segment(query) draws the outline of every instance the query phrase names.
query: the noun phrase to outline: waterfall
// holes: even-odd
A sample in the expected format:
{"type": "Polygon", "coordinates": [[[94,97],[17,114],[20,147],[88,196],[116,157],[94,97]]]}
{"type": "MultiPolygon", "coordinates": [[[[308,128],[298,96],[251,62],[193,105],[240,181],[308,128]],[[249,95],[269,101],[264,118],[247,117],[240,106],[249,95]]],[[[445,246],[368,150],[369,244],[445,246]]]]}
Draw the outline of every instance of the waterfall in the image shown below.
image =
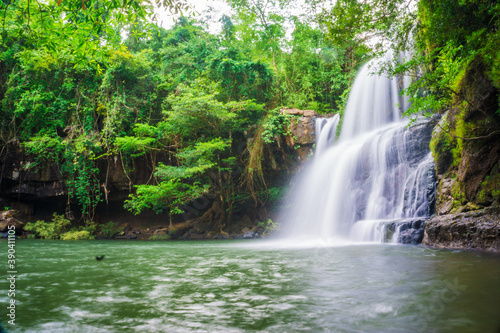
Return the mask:
{"type": "Polygon", "coordinates": [[[315,126],[316,136],[316,140],[315,155],[318,156],[329,147],[334,144],[336,136],[338,124],[339,124],[340,117],[337,113],[334,117],[330,118],[317,118],[315,126]]]}
{"type": "Polygon", "coordinates": [[[319,239],[331,241],[399,241],[408,236],[407,230],[421,227],[423,220],[431,214],[434,179],[433,162],[428,146],[431,130],[428,121],[421,120],[410,126],[407,120],[403,119],[402,113],[408,105],[408,99],[400,95],[407,82],[408,78],[392,78],[371,74],[379,64],[379,60],[373,60],[362,68],[355,79],[347,104],[339,140],[335,141],[339,117],[318,120],[316,124],[316,146],[315,157],[311,163],[297,179],[285,209],[281,213],[279,219],[283,226],[280,237],[319,239]]]}

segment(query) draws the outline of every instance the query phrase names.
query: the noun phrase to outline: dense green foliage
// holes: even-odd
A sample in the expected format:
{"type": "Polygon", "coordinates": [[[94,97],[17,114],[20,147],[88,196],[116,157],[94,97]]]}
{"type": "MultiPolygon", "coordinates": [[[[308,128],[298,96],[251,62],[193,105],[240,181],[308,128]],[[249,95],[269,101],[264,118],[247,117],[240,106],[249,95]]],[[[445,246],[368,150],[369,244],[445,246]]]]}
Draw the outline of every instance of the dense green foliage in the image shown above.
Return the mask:
{"type": "Polygon", "coordinates": [[[53,218],[51,222],[46,222],[42,220],[37,221],[34,223],[27,223],[24,229],[28,231],[31,231],[37,236],[44,239],[59,239],[60,235],[64,233],[65,229],[69,226],[71,222],[62,216],[58,215],[54,212],[53,218]]]}
{"type": "Polygon", "coordinates": [[[120,234],[124,230],[117,223],[111,222],[105,223],[98,226],[95,222],[91,222],[84,226],[72,226],[72,223],[65,216],[54,213],[51,221],[49,222],[43,220],[39,220],[35,222],[28,222],[24,227],[25,230],[32,233],[27,236],[33,238],[71,240],[85,240],[94,239],[98,235],[105,238],[112,238],[120,234]]]}
{"type": "MultiPolygon", "coordinates": [[[[412,93],[420,89],[426,89],[424,94],[415,99],[415,109],[431,108],[438,111],[450,106],[452,102],[464,101],[469,103],[464,91],[461,86],[466,71],[479,63],[485,68],[481,71],[488,76],[494,86],[498,89],[500,88],[499,54],[500,42],[498,33],[500,8],[497,2],[491,1],[460,1],[457,5],[456,1],[419,1],[419,13],[420,23],[417,38],[417,45],[421,55],[414,62],[420,62],[424,69],[424,73],[412,89],[412,93]]],[[[493,112],[498,111],[498,106],[493,112]]]]}
{"type": "Polygon", "coordinates": [[[361,1],[339,0],[331,10],[324,10],[321,15],[325,27],[331,40],[339,44],[345,43],[347,49],[369,45],[374,52],[381,52],[389,46],[396,52],[407,51],[406,57],[384,68],[392,74],[403,73],[414,77],[414,84],[406,92],[412,99],[413,105],[408,114],[426,111],[440,111],[450,106],[454,98],[464,99],[463,92],[460,92],[460,83],[469,65],[475,61],[484,64],[484,71],[497,89],[500,89],[499,58],[500,41],[498,29],[499,23],[500,5],[495,1],[464,0],[460,1],[444,0],[435,1],[425,0],[409,0],[401,1],[391,0],[361,1]]]}
{"type": "Polygon", "coordinates": [[[436,160],[440,165],[445,176],[456,180],[450,194],[454,197],[453,210],[474,209],[490,205],[497,199],[500,186],[500,173],[497,166],[487,158],[481,158],[482,170],[475,170],[469,156],[489,154],[499,142],[500,130],[500,15],[500,5],[495,1],[461,1],[457,4],[453,1],[432,1],[422,0],[419,4],[420,27],[417,40],[425,68],[424,74],[412,90],[425,89],[425,94],[415,99],[415,109],[431,108],[436,111],[449,110],[441,127],[440,135],[434,138],[431,147],[436,160]],[[468,173],[472,173],[477,177],[482,177],[476,182],[472,181],[468,173]]]}
{"type": "MultiPolygon", "coordinates": [[[[404,73],[416,77],[408,92],[414,104],[408,114],[440,112],[452,105],[457,106],[457,122],[447,129],[446,147],[458,160],[467,135],[486,136],[497,131],[498,100],[485,111],[486,118],[472,125],[465,120],[468,109],[477,108],[464,79],[472,67],[485,74],[496,90],[500,89],[500,36],[498,30],[500,5],[493,1],[468,0],[408,1],[385,0],[365,1],[341,0],[311,16],[293,14],[284,10],[293,2],[289,0],[229,0],[235,13],[232,17],[224,16],[222,33],[218,36],[208,33],[202,23],[182,16],[170,30],[157,27],[150,19],[154,14],[152,5],[161,1],[39,1],[14,0],[1,3],[0,82],[0,138],[3,152],[21,148],[27,160],[23,168],[35,172],[45,165],[55,164],[65,182],[69,206],[78,207],[88,226],[95,217],[95,207],[108,199],[110,165],[120,165],[132,192],[125,206],[136,214],[148,208],[157,212],[168,211],[170,216],[183,213],[187,204],[203,195],[218,203],[222,220],[229,220],[236,203],[251,194],[257,203],[257,192],[263,198],[273,197],[264,175],[264,147],[278,146],[284,155],[279,136],[286,133],[291,118],[279,112],[280,107],[308,108],[323,113],[342,112],[351,81],[360,65],[370,57],[380,53],[389,45],[397,52],[410,50],[412,55],[385,68],[392,74],[404,73]],[[149,166],[150,178],[146,184],[134,183],[132,175],[139,160],[149,166]],[[487,129],[472,133],[479,125],[487,129]]],[[[186,9],[183,1],[166,0],[160,3],[172,10],[186,9]]],[[[326,1],[308,1],[320,7],[326,1]]],[[[67,238],[87,237],[76,233],[67,238]]]]}
{"type": "MultiPolygon", "coordinates": [[[[320,112],[340,112],[355,68],[345,65],[344,51],[327,42],[319,28],[313,28],[310,21],[276,10],[278,3],[273,3],[273,9],[264,2],[232,1],[237,15],[223,18],[223,34],[215,37],[204,30],[203,23],[182,16],[171,30],[156,27],[149,19],[154,15],[152,1],[39,1],[17,0],[1,4],[2,23],[0,71],[0,136],[2,147],[22,150],[28,162],[23,165],[26,171],[37,172],[48,165],[56,165],[66,185],[68,197],[67,211],[79,210],[87,224],[96,219],[95,208],[107,199],[110,189],[109,173],[111,165],[121,166],[132,193],[125,206],[136,214],[148,208],[158,212],[167,211],[171,217],[184,211],[184,205],[203,195],[218,203],[224,219],[229,221],[235,201],[246,200],[245,191],[257,192],[263,200],[269,196],[265,181],[249,185],[249,178],[263,178],[262,154],[252,154],[252,147],[262,152],[264,144],[279,145],[279,136],[287,132],[288,118],[278,112],[280,107],[312,108],[320,112]],[[146,184],[134,183],[132,176],[139,161],[147,162],[151,177],[146,184]],[[246,147],[247,137],[263,132],[261,146],[246,147]],[[287,22],[295,26],[291,38],[286,36],[285,26],[287,22]]],[[[163,5],[173,10],[185,9],[184,1],[164,1],[163,5]]]]}
{"type": "Polygon", "coordinates": [[[54,214],[51,222],[47,222],[43,220],[39,220],[34,223],[27,223],[24,229],[33,233],[32,236],[44,239],[80,240],[94,239],[95,224],[91,224],[86,227],[74,227],[69,230],[68,229],[71,224],[71,222],[62,215],[54,214]]]}
{"type": "Polygon", "coordinates": [[[468,210],[490,205],[494,202],[500,188],[498,165],[490,153],[497,149],[500,133],[500,5],[498,1],[478,0],[440,0],[400,1],[390,0],[360,1],[338,0],[331,11],[326,10],[322,14],[330,38],[335,41],[346,41],[350,45],[357,46],[373,36],[379,37],[371,43],[378,52],[383,44],[391,46],[395,53],[407,52],[383,68],[393,75],[408,75],[413,77],[413,82],[406,92],[412,103],[407,115],[411,117],[422,114],[430,115],[446,113],[434,134],[431,145],[438,173],[454,184],[449,194],[454,198],[453,211],[468,210]]]}
{"type": "Polygon", "coordinates": [[[110,221],[108,222],[100,225],[100,233],[102,237],[107,238],[112,238],[118,235],[122,232],[123,232],[124,227],[120,227],[117,223],[110,221]]]}

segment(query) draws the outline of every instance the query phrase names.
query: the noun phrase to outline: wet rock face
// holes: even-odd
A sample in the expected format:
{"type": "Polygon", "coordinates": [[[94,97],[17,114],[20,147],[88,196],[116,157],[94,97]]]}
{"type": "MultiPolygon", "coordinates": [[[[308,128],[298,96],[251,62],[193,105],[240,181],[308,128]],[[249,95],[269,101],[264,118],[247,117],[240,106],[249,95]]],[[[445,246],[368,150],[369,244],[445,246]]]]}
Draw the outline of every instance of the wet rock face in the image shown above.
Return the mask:
{"type": "Polygon", "coordinates": [[[474,62],[468,68],[460,84],[461,96],[467,96],[467,107],[450,107],[434,130],[431,145],[438,175],[438,183],[436,195],[436,215],[426,223],[423,243],[431,246],[457,248],[471,248],[495,251],[500,251],[500,210],[499,206],[500,180],[500,141],[497,133],[500,118],[496,112],[498,108],[498,92],[486,75],[480,62],[474,62]],[[457,137],[463,137],[460,142],[457,137]]]}
{"type": "Polygon", "coordinates": [[[429,146],[433,129],[436,123],[436,119],[422,119],[409,126],[407,134],[408,136],[405,140],[407,158],[410,163],[419,163],[429,152],[429,146]]]}
{"type": "MultiPolygon", "coordinates": [[[[494,205],[498,197],[496,194],[500,189],[500,142],[497,137],[489,138],[474,140],[464,140],[463,147],[452,165],[448,155],[452,152],[441,148],[434,148],[433,155],[435,159],[437,173],[439,182],[437,190],[437,214],[442,215],[473,209],[477,209],[494,205]]],[[[434,136],[440,131],[435,130],[434,136]]]]}
{"type": "Polygon", "coordinates": [[[455,199],[452,194],[453,189],[456,185],[456,179],[442,177],[437,188],[438,195],[436,204],[437,208],[437,215],[445,215],[451,211],[453,207],[455,199]]]}
{"type": "Polygon", "coordinates": [[[483,142],[480,144],[474,143],[467,143],[464,150],[463,150],[460,164],[458,168],[457,177],[458,181],[463,185],[463,189],[466,199],[470,201],[475,201],[481,184],[491,171],[495,165],[500,165],[500,141],[483,142]]]}
{"type": "Polygon", "coordinates": [[[313,110],[285,109],[281,109],[280,112],[296,116],[299,116],[293,119],[292,119],[289,130],[292,135],[286,137],[287,144],[291,147],[298,145],[313,145],[316,141],[315,125],[317,118],[329,118],[335,115],[334,114],[320,115],[313,110]]]}
{"type": "Polygon", "coordinates": [[[421,243],[423,239],[424,235],[424,230],[425,218],[419,218],[415,219],[397,220],[392,222],[388,222],[385,226],[385,233],[384,242],[389,242],[394,241],[393,238],[396,233],[397,236],[395,240],[397,243],[417,245],[421,243]]]}
{"type": "Polygon", "coordinates": [[[479,140],[471,140],[464,142],[459,160],[452,164],[447,152],[435,154],[436,167],[439,181],[436,194],[436,210],[437,216],[426,222],[423,244],[437,247],[456,248],[471,248],[499,252],[500,248],[500,210],[496,193],[500,190],[500,175],[498,166],[500,165],[500,141],[494,138],[486,138],[479,140]]]}
{"type": "Polygon", "coordinates": [[[287,137],[287,143],[292,146],[296,144],[302,145],[307,144],[314,144],[316,139],[315,128],[316,117],[299,117],[301,118],[292,119],[290,126],[290,131],[293,135],[287,137]]]}
{"type": "Polygon", "coordinates": [[[421,243],[423,239],[424,235],[424,233],[423,229],[408,229],[406,230],[401,232],[401,233],[398,237],[397,242],[403,244],[408,244],[417,245],[421,243]]]}
{"type": "MultiPolygon", "coordinates": [[[[13,201],[36,200],[61,197],[67,196],[68,192],[65,180],[65,176],[61,173],[60,167],[55,163],[51,163],[47,162],[39,164],[34,164],[30,159],[32,157],[23,155],[19,147],[4,154],[3,160],[0,160],[1,177],[0,188],[0,196],[6,199],[13,198],[13,201]]],[[[151,168],[148,160],[144,158],[140,158],[134,161],[134,170],[126,174],[124,171],[124,166],[121,160],[118,156],[114,156],[106,160],[98,161],[102,183],[107,183],[107,189],[111,191],[112,195],[121,191],[127,193],[131,189],[132,185],[147,183],[151,175],[151,168]]],[[[158,160],[167,163],[163,156],[158,156],[158,160]]]]}
{"type": "Polygon", "coordinates": [[[455,248],[463,248],[482,249],[490,251],[500,252],[500,207],[489,207],[491,208],[481,210],[463,213],[451,214],[436,216],[427,221],[425,225],[423,244],[436,247],[455,248]]]}
{"type": "Polygon", "coordinates": [[[484,67],[481,61],[474,61],[467,67],[459,87],[461,95],[467,103],[454,102],[450,109],[445,113],[433,132],[432,149],[439,181],[436,194],[436,210],[437,216],[428,221],[425,228],[424,244],[441,247],[464,248],[478,248],[486,250],[499,251],[499,228],[500,218],[499,214],[500,172],[500,142],[498,133],[500,118],[497,112],[499,92],[487,75],[484,67]]]}
{"type": "Polygon", "coordinates": [[[436,169],[436,173],[440,175],[444,174],[447,170],[453,163],[453,156],[452,152],[449,148],[447,139],[449,135],[444,129],[448,127],[448,112],[446,112],[440,119],[436,126],[434,128],[432,134],[432,139],[434,143],[433,150],[433,155],[435,162],[436,169]]]}
{"type": "Polygon", "coordinates": [[[29,198],[46,198],[62,196],[67,194],[66,189],[64,185],[63,178],[57,165],[47,162],[36,165],[28,158],[21,153],[21,149],[17,147],[6,152],[2,157],[0,164],[2,170],[0,188],[2,197],[29,198]]]}
{"type": "Polygon", "coordinates": [[[407,244],[411,244],[416,245],[421,243],[423,239],[424,235],[424,220],[423,219],[419,220],[416,220],[406,224],[400,226],[399,233],[397,240],[398,243],[407,244]]]}
{"type": "Polygon", "coordinates": [[[330,118],[336,114],[319,115],[316,111],[312,110],[286,109],[281,109],[280,112],[296,116],[291,121],[289,129],[291,135],[287,135],[285,138],[288,146],[295,149],[297,156],[300,161],[306,161],[313,153],[313,145],[316,141],[316,120],[319,118],[330,118]]]}
{"type": "Polygon", "coordinates": [[[63,196],[67,194],[65,186],[63,182],[55,181],[50,182],[26,182],[11,186],[4,191],[3,190],[3,194],[8,196],[17,195],[29,196],[39,198],[45,198],[52,197],[63,196]]]}

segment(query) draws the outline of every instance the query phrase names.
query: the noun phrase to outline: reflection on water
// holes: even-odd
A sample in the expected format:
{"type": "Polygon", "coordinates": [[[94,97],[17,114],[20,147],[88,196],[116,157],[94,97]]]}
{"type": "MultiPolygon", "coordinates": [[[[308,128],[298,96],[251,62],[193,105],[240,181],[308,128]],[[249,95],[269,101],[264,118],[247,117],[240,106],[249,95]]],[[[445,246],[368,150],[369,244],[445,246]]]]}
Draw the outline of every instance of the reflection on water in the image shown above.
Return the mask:
{"type": "MultiPolygon", "coordinates": [[[[440,250],[409,246],[366,245],[335,247],[310,247],[284,248],[267,242],[145,242],[105,241],[71,242],[21,240],[16,243],[18,259],[16,326],[11,332],[243,332],[251,331],[278,332],[496,332],[500,324],[500,257],[473,252],[440,250]],[[106,254],[105,260],[95,261],[95,255],[106,254]]],[[[6,281],[0,281],[0,298],[6,305],[8,285],[6,281]]],[[[6,242],[2,242],[2,260],[6,262],[6,242]]]]}

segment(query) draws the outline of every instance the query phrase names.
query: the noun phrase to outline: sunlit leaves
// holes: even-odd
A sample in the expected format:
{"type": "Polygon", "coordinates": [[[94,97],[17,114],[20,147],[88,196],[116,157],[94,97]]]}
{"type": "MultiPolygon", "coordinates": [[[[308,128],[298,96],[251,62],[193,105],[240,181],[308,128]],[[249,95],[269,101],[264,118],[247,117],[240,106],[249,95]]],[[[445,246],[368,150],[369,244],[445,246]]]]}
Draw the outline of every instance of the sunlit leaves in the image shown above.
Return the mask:
{"type": "Polygon", "coordinates": [[[153,29],[153,25],[147,22],[155,19],[154,6],[162,7],[175,13],[187,10],[189,5],[183,0],[89,0],[57,0],[39,1],[20,0],[16,1],[2,2],[0,9],[2,28],[1,36],[3,43],[17,39],[23,39],[26,48],[44,47],[53,52],[60,52],[69,45],[79,61],[90,60],[89,55],[99,53],[104,48],[121,42],[123,27],[130,27],[129,31],[133,34],[138,35],[144,34],[153,29]],[[141,22],[141,30],[133,29],[141,22]]]}
{"type": "Polygon", "coordinates": [[[320,16],[323,24],[328,30],[329,36],[335,44],[345,47],[358,47],[362,44],[369,45],[376,51],[381,51],[383,44],[388,42],[392,43],[399,49],[404,48],[412,42],[412,35],[416,26],[416,8],[417,0],[407,0],[403,1],[395,0],[375,0],[371,1],[357,0],[338,0],[332,8],[323,10],[320,16]]]}

